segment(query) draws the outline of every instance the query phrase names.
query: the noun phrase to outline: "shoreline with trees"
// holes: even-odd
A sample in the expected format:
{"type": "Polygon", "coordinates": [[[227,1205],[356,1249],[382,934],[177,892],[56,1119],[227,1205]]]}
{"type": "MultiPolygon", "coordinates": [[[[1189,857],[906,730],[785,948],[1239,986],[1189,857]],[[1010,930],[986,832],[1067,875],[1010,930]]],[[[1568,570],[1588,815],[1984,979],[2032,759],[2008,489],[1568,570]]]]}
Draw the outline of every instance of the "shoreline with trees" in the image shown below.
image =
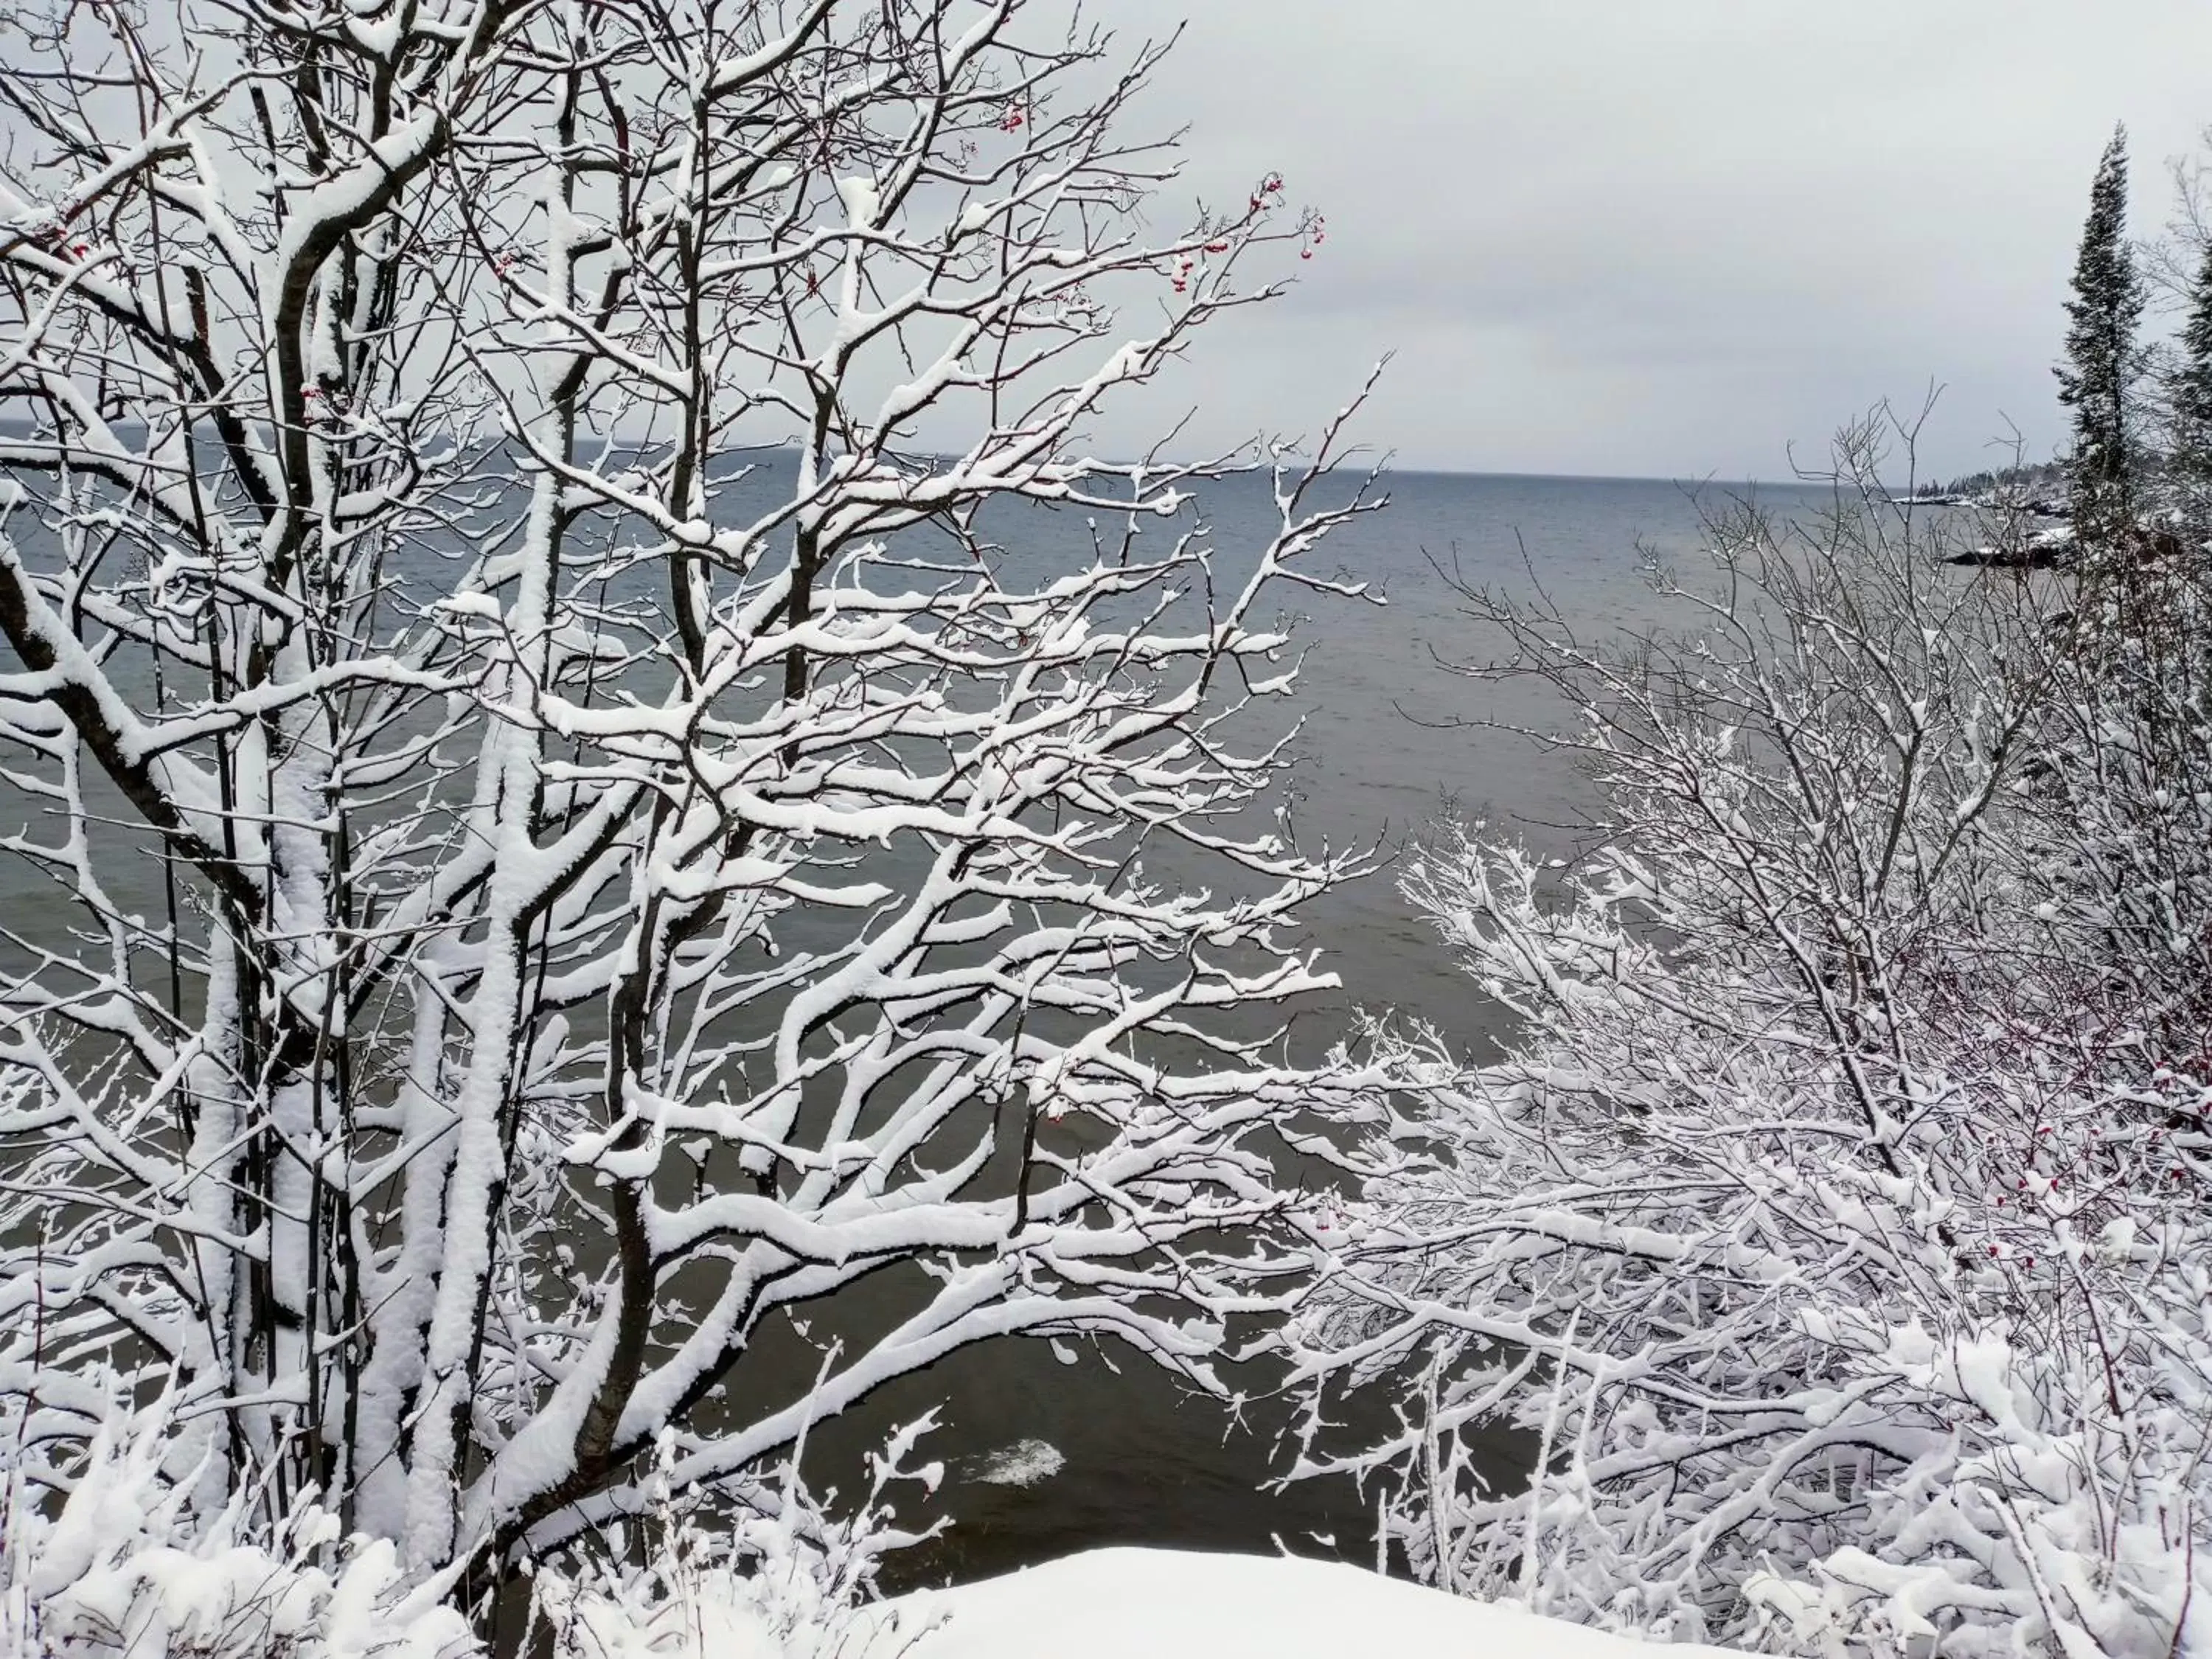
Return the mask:
{"type": "MultiPolygon", "coordinates": [[[[1188,459],[1174,418],[1136,461],[1097,459],[1094,423],[1322,251],[1328,226],[1273,173],[1162,225],[1176,146],[1128,131],[1164,44],[1124,46],[1056,0],[358,9],[187,0],[178,33],[109,4],[0,16],[0,92],[27,144],[0,160],[0,397],[27,419],[0,437],[2,848],[70,907],[66,924],[8,924],[0,996],[0,1657],[516,1653],[1006,1659],[950,1633],[873,1620],[903,1487],[937,1488],[929,1410],[890,1431],[860,1491],[817,1492],[801,1465],[818,1426],[989,1342],[1127,1354],[1245,1416],[1255,1389],[1298,1408],[1286,1480],[1355,1474],[1374,1503],[1377,1570],[1510,1607],[1468,1610],[1376,1585],[1408,1621],[1619,1659],[1618,1636],[1808,1656],[2189,1659],[2212,1650],[2212,252],[2194,247],[2175,340],[2150,348],[2118,129],[2095,170],[2057,374],[2067,453],[1909,492],[1920,421],[1883,409],[1838,435],[1822,506],[1785,518],[1745,501],[1705,520],[1703,569],[1648,571],[1667,629],[1594,632],[1550,593],[1455,582],[1471,643],[1433,672],[1540,693],[1557,720],[1498,718],[1593,792],[1567,857],[1480,821],[1443,822],[1398,852],[1300,832],[1297,606],[1379,602],[1328,539],[1382,505],[1350,449],[1364,387],[1313,438],[1188,459]],[[1341,984],[1302,927],[1345,884],[1393,879],[1510,1026],[1487,1054],[1382,1007],[1310,1036],[1293,1018],[1341,984]],[[1192,501],[1240,477],[1267,492],[1254,544],[1226,552],[1192,501]],[[1072,557],[997,540],[1012,506],[1081,516],[1072,557]],[[1529,1448],[1525,1486],[1497,1482],[1498,1437],[1529,1448]],[[796,434],[789,475],[732,456],[796,434]]],[[[1071,1563],[1074,1620],[1172,1563],[1071,1563]]],[[[1346,1571],[1284,1573],[1286,1608],[1346,1571]]]]}

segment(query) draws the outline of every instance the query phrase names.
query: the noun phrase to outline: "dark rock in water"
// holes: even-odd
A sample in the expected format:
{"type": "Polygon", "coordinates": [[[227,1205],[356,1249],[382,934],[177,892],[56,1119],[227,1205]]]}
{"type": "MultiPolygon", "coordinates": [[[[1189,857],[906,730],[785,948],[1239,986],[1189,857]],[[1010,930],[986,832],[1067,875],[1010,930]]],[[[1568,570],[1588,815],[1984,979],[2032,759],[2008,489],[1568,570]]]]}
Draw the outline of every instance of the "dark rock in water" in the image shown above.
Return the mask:
{"type": "Polygon", "coordinates": [[[1954,565],[2021,569],[2048,569],[2059,568],[2069,562],[2075,551],[2075,539],[2070,525],[2038,532],[2019,542],[2004,545],[1984,545],[1949,556],[1945,562],[1954,565]]]}
{"type": "Polygon", "coordinates": [[[2038,541],[2011,547],[1984,546],[1950,555],[1943,562],[1950,565],[2014,569],[2049,569],[2059,568],[2069,561],[2072,550],[2070,543],[2046,544],[2038,541]]]}
{"type": "MultiPolygon", "coordinates": [[[[2071,525],[2062,525],[2038,532],[2018,544],[2003,546],[1982,546],[1948,556],[1947,564],[2022,569],[2063,568],[2073,562],[2076,548],[2071,525]]],[[[2131,562],[2146,566],[2191,556],[2191,544],[2179,529],[2168,523],[2143,522],[2126,541],[2124,550],[2131,562]]]]}

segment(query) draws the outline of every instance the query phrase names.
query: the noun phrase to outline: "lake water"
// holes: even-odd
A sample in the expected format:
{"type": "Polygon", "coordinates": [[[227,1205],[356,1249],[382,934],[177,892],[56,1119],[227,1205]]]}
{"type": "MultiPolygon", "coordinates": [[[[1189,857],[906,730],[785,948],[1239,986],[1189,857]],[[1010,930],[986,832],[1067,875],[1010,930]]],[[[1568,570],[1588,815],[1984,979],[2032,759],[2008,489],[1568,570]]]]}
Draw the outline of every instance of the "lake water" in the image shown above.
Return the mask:
{"type": "MultiPolygon", "coordinates": [[[[1692,581],[1705,556],[1696,492],[1664,481],[1398,473],[1385,481],[1390,506],[1333,536],[1320,567],[1340,565],[1388,599],[1382,606],[1305,596],[1298,823],[1338,840],[1399,840],[1450,815],[1477,816],[1564,850],[1589,800],[1571,765],[1516,736],[1468,723],[1492,720],[1543,727],[1555,712],[1529,687],[1486,685],[1449,673],[1437,660],[1487,659],[1496,653],[1437,566],[1469,585],[1526,597],[1538,587],[1589,637],[1668,621],[1642,574],[1644,547],[1692,581]]],[[[1133,1360],[1114,1375],[1091,1358],[1065,1367],[1040,1343],[971,1351],[896,1389],[860,1420],[824,1435],[824,1467],[848,1469],[882,1427],[940,1403],[943,1427],[926,1445],[951,1466],[939,1501],[914,1513],[951,1515],[952,1532],[900,1566],[902,1583],[977,1577],[1097,1545],[1127,1543],[1326,1554],[1373,1560],[1371,1506],[1346,1481],[1309,1482],[1273,1495],[1258,1488],[1274,1467],[1272,1412],[1258,1405],[1239,1432],[1220,1410],[1133,1360]]],[[[1352,1006],[1389,1006],[1431,1022],[1478,1055],[1502,1032],[1500,1022],[1398,894],[1387,870],[1319,900],[1307,913],[1313,938],[1346,983],[1306,1017],[1338,1030],[1352,1006]]],[[[1265,486],[1241,480],[1210,490],[1203,511],[1227,564],[1268,531],[1265,486]]],[[[1831,498],[1824,489],[1759,486],[1755,498],[1784,515],[1809,513],[1831,498]]],[[[1510,1479],[1527,1452],[1503,1437],[1496,1449],[1499,1479],[1510,1479]]],[[[1040,541],[1079,532],[1047,515],[1024,530],[1040,541]]],[[[1717,507],[1734,487],[1710,486],[1704,499],[1717,507]]]]}
{"type": "MultiPolygon", "coordinates": [[[[1396,473],[1384,482],[1390,506],[1340,531],[1315,563],[1368,582],[1388,603],[1375,605],[1291,592],[1307,652],[1297,707],[1305,720],[1295,774],[1299,834],[1389,844],[1452,813],[1477,814],[1558,847],[1588,801],[1571,767],[1519,738],[1470,723],[1495,719],[1542,726],[1553,714],[1527,687],[1492,687],[1449,674],[1437,660],[1485,659],[1494,653],[1436,565],[1471,584],[1527,596],[1540,584],[1562,613],[1592,636],[1665,622],[1641,574],[1641,546],[1692,577],[1703,554],[1692,492],[1665,482],[1396,473]]],[[[1277,1496],[1259,1490],[1276,1459],[1271,1410],[1255,1406],[1243,1428],[1133,1357],[1112,1369],[1087,1352],[1068,1365],[1034,1341],[973,1349],[896,1387],[847,1420],[821,1425],[809,1448],[810,1478],[848,1486],[887,1427],[937,1407],[942,1426],[921,1451],[948,1463],[948,1480],[930,1504],[903,1511],[908,1520],[949,1514],[953,1531],[901,1565],[901,1583],[977,1576],[1091,1546],[1124,1542],[1329,1553],[1372,1559],[1371,1509],[1346,1482],[1310,1482],[1277,1496]]],[[[1301,1032],[1327,1039],[1358,1006],[1395,1008],[1433,1024],[1475,1055],[1499,1036],[1500,1024],[1396,892],[1387,870],[1314,903],[1308,925],[1345,988],[1303,1012],[1301,1032]]],[[[1226,574],[1266,538],[1273,521],[1266,482],[1243,478],[1207,488],[1200,508],[1226,574]]],[[[1008,559],[1079,559],[1088,541],[1082,515],[1021,509],[994,524],[1008,559]]],[[[12,923],[33,935],[63,927],[67,913],[15,872],[7,874],[12,923]]],[[[744,517],[747,495],[787,487],[788,459],[775,457],[729,490],[717,517],[744,517]]],[[[1826,492],[1762,486],[1759,499],[1784,514],[1812,510],[1826,492]]],[[[1497,1462],[1504,1480],[1526,1452],[1501,1441],[1497,1462]]]]}

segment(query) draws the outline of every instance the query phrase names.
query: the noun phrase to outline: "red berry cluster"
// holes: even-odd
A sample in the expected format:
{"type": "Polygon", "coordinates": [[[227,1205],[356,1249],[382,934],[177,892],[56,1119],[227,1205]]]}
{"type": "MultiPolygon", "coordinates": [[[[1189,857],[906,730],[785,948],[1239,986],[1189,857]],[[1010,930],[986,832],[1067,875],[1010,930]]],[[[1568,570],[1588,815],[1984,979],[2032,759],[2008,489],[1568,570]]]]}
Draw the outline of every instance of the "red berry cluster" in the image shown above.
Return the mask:
{"type": "Polygon", "coordinates": [[[49,225],[31,233],[33,238],[58,257],[83,258],[89,253],[89,244],[84,240],[74,240],[66,228],[61,225],[49,225]]]}

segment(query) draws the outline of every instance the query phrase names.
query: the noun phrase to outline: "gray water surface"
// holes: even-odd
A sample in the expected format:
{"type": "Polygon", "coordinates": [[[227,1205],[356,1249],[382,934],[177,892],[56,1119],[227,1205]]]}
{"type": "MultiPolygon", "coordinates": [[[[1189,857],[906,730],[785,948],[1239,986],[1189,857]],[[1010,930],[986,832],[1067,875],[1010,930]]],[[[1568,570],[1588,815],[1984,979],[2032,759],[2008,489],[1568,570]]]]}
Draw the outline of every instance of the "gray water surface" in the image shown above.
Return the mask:
{"type": "MultiPolygon", "coordinates": [[[[1480,721],[1547,727],[1558,713],[1534,687],[1472,682],[1439,665],[1497,655],[1447,578],[1526,599],[1540,589],[1586,638],[1674,623],[1643,575],[1646,551],[1692,583],[1706,566],[1698,503],[1719,508],[1744,486],[1686,487],[1661,481],[1399,473],[1384,481],[1389,507],[1340,531],[1314,562],[1369,582],[1388,602],[1379,605],[1304,595],[1301,757],[1295,773],[1300,833],[1392,845],[1449,817],[1478,817],[1549,849],[1568,851],[1591,804],[1587,787],[1565,759],[1480,721]]],[[[937,1405],[943,1425],[924,1452],[949,1460],[949,1480],[936,1501],[902,1513],[951,1516],[951,1532],[896,1569],[902,1583],[981,1577],[1083,1548],[1117,1543],[1326,1554],[1373,1560],[1372,1504],[1345,1480],[1309,1481],[1277,1494],[1259,1488],[1285,1462],[1274,1442],[1282,1409],[1255,1402],[1242,1422],[1130,1356],[1118,1356],[1118,1375],[1086,1350],[1069,1366],[1034,1341],[971,1350],[886,1392],[864,1416],[824,1433],[823,1468],[849,1470],[883,1428],[937,1405]],[[1005,1480],[1009,1468],[1032,1474],[1028,1485],[1005,1480]]],[[[1470,1055],[1491,1050],[1504,1025],[1396,890],[1388,867],[1310,906],[1308,925],[1345,988],[1304,1014],[1322,1034],[1342,1030],[1353,1007],[1390,1008],[1433,1024],[1470,1055]]],[[[1226,564],[1269,530],[1265,486],[1250,479],[1212,489],[1202,508],[1226,564]]],[[[1825,488],[1759,486],[1755,499],[1783,515],[1811,514],[1832,499],[1825,488]]],[[[1510,1435],[1496,1439],[1496,1479],[1512,1482],[1529,1454],[1510,1435]]],[[[1042,514],[1027,530],[1040,538],[1075,530],[1042,514]]],[[[1378,1401],[1346,1410],[1384,1427],[1378,1401]]]]}

